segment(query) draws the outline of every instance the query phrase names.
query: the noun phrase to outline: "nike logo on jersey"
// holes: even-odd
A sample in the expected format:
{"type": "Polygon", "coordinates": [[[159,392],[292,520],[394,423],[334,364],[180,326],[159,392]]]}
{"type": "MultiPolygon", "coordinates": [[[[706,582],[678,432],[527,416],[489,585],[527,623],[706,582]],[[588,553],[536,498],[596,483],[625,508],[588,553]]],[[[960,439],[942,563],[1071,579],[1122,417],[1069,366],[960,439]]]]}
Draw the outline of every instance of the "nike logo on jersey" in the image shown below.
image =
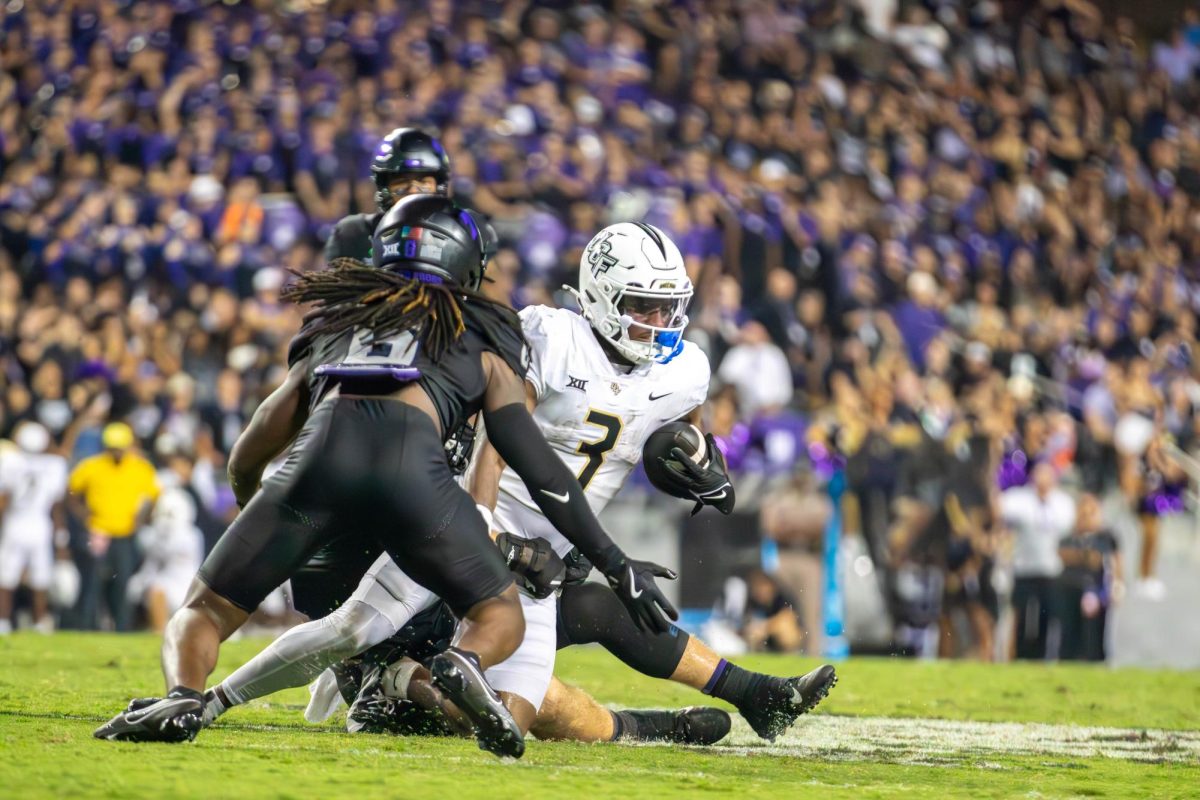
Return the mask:
{"type": "Polygon", "coordinates": [[[705,495],[705,499],[714,501],[718,501],[724,499],[727,491],[723,490],[718,494],[705,495]]]}
{"type": "Polygon", "coordinates": [[[569,501],[569,493],[565,492],[561,495],[553,493],[542,488],[541,492],[553,499],[565,504],[569,501]]]}
{"type": "Polygon", "coordinates": [[[641,596],[643,590],[637,587],[635,574],[631,566],[629,568],[628,566],[630,582],[630,594],[631,598],[636,599],[641,596]]]}
{"type": "Polygon", "coordinates": [[[649,396],[650,401],[655,401],[671,395],[674,392],[670,392],[657,395],[656,396],[652,391],[649,396]]]}

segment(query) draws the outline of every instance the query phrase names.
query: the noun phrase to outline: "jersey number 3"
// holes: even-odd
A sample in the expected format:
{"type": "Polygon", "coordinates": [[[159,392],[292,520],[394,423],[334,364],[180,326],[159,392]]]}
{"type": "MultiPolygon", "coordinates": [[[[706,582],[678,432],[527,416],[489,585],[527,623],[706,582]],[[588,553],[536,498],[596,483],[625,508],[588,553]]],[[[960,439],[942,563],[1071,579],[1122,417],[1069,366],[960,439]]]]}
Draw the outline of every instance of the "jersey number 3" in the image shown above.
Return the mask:
{"type": "Polygon", "coordinates": [[[617,416],[592,409],[585,418],[585,423],[601,428],[606,432],[601,439],[580,443],[576,452],[587,456],[588,460],[577,477],[582,488],[586,490],[608,454],[615,446],[623,426],[622,421],[617,416]]]}

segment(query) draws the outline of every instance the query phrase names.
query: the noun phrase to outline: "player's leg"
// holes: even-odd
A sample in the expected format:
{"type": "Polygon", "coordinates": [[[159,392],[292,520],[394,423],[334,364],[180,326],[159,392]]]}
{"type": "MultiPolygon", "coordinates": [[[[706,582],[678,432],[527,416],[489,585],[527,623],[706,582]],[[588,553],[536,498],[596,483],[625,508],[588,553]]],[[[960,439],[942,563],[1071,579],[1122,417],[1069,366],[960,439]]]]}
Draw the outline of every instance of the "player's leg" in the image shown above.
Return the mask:
{"type": "Polygon", "coordinates": [[[41,632],[50,632],[52,624],[49,614],[49,588],[51,584],[53,569],[53,554],[52,531],[48,530],[39,539],[30,557],[27,578],[27,582],[32,594],[32,614],[35,627],[41,632]]]}
{"type": "Polygon", "coordinates": [[[490,683],[501,695],[523,733],[529,730],[541,706],[552,677],[556,652],[557,604],[554,596],[537,600],[524,593],[519,593],[525,623],[525,633],[521,644],[509,658],[487,670],[486,675],[490,683]]]}
{"type": "Polygon", "coordinates": [[[163,633],[170,616],[166,595],[162,588],[158,586],[151,586],[146,592],[144,600],[148,625],[154,632],[163,633]]]}
{"type": "Polygon", "coordinates": [[[1145,581],[1152,579],[1154,575],[1157,556],[1160,521],[1158,517],[1152,514],[1142,512],[1137,515],[1141,527],[1142,537],[1142,546],[1139,561],[1139,571],[1138,576],[1140,580],[1145,581]]]}
{"type": "Polygon", "coordinates": [[[416,615],[436,602],[436,597],[402,572],[387,555],[381,555],[362,580],[348,601],[329,615],[291,628],[214,688],[212,698],[206,708],[206,722],[214,719],[230,707],[285,689],[306,685],[328,667],[386,640],[402,628],[416,615]]]}
{"type": "Polygon", "coordinates": [[[6,635],[12,633],[12,620],[14,591],[11,589],[0,589],[0,635],[6,635]]]}
{"type": "Polygon", "coordinates": [[[586,742],[612,741],[617,737],[617,723],[612,712],[602,706],[583,690],[563,683],[554,677],[548,688],[541,708],[531,731],[541,740],[566,740],[586,742]]]}
{"type": "Polygon", "coordinates": [[[832,666],[824,665],[803,676],[784,678],[748,671],[723,659],[700,640],[673,626],[668,633],[656,634],[643,631],[635,625],[613,592],[600,583],[565,586],[560,596],[560,646],[598,642],[629,666],[651,677],[667,678],[732,703],[761,737],[773,739],[794,722],[797,717],[816,706],[837,681],[832,666]]]}
{"type": "Polygon", "coordinates": [[[312,620],[327,616],[346,602],[360,586],[360,578],[376,564],[383,550],[378,543],[349,531],[321,548],[290,580],[294,608],[312,620]]]}
{"type": "Polygon", "coordinates": [[[359,399],[351,402],[350,422],[369,434],[360,436],[349,423],[337,446],[346,456],[335,461],[357,476],[373,514],[363,517],[364,532],[370,532],[405,573],[443,599],[464,623],[458,642],[429,663],[435,685],[473,721],[480,746],[498,754],[518,756],[524,752],[523,735],[484,675],[484,670],[505,660],[517,649],[526,630],[518,593],[511,575],[471,497],[455,481],[447,463],[440,435],[426,413],[402,403],[359,399]]]}
{"type": "Polygon", "coordinates": [[[26,559],[23,550],[19,546],[10,530],[0,534],[0,635],[11,633],[12,627],[13,601],[15,590],[19,583],[26,559]]]}
{"type": "Polygon", "coordinates": [[[611,711],[601,705],[585,691],[553,678],[531,731],[541,740],[553,739],[588,742],[615,741],[668,741],[681,744],[705,745],[716,743],[730,731],[730,716],[720,709],[695,707],[678,710],[631,710],[611,711]]]}
{"type": "Polygon", "coordinates": [[[202,690],[216,663],[221,642],[239,628],[265,597],[293,573],[326,541],[333,530],[334,509],[342,505],[338,473],[328,467],[323,450],[334,420],[335,403],[328,403],[309,418],[280,470],[271,476],[222,537],[202,565],[189,590],[185,603],[166,626],[162,650],[163,673],[169,692],[165,698],[148,706],[131,707],[95,732],[97,738],[137,740],[182,741],[192,739],[200,728],[204,705],[202,690]]]}

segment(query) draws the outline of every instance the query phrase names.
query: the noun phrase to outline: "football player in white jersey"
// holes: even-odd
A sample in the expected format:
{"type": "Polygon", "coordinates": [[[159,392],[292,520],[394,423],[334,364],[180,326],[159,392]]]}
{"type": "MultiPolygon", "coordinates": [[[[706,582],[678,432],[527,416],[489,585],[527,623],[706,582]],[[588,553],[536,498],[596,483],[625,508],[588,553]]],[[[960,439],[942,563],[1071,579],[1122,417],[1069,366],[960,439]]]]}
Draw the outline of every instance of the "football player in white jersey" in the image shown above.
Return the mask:
{"type": "Polygon", "coordinates": [[[14,591],[20,583],[22,574],[27,574],[26,583],[33,592],[33,619],[39,630],[49,630],[48,591],[51,583],[56,533],[63,531],[64,519],[62,505],[67,486],[68,464],[62,456],[48,452],[52,439],[46,428],[36,422],[23,422],[17,426],[13,438],[16,448],[5,451],[0,457],[0,634],[10,633],[14,591]]]}
{"type": "MultiPolygon", "coordinates": [[[[692,287],[678,249],[660,230],[644,224],[618,223],[602,230],[583,251],[578,295],[582,313],[537,306],[524,309],[520,316],[532,356],[526,384],[528,406],[550,445],[576,474],[593,510],[599,512],[615,495],[640,457],[647,437],[666,422],[685,418],[697,425],[711,375],[706,355],[682,338],[692,287]]],[[[329,665],[381,642],[437,601],[385,557],[375,563],[349,601],[330,616],[292,629],[210,692],[206,712],[211,719],[230,706],[292,686],[302,685],[329,665]]],[[[832,668],[824,667],[802,678],[784,679],[750,673],[726,662],[686,632],[642,630],[621,607],[606,602],[612,591],[597,583],[571,590],[575,608],[601,615],[618,642],[595,637],[642,672],[683,682],[737,704],[761,735],[771,738],[820,700],[834,681],[832,668]]],[[[542,563],[542,597],[523,593],[526,639],[511,658],[487,671],[488,681],[502,694],[519,725],[542,736],[596,740],[615,737],[629,720],[608,712],[586,695],[554,681],[548,718],[538,715],[551,682],[558,637],[554,570],[542,563]]],[[[541,514],[523,486],[487,444],[477,459],[471,488],[492,531],[503,531],[516,560],[546,558],[521,540],[546,539],[559,557],[569,556],[572,547],[541,514]]],[[[683,488],[701,504],[711,504],[729,514],[735,495],[710,437],[715,458],[683,488]]],[[[410,662],[390,668],[386,679],[394,695],[421,673],[416,663],[410,662]]]]}

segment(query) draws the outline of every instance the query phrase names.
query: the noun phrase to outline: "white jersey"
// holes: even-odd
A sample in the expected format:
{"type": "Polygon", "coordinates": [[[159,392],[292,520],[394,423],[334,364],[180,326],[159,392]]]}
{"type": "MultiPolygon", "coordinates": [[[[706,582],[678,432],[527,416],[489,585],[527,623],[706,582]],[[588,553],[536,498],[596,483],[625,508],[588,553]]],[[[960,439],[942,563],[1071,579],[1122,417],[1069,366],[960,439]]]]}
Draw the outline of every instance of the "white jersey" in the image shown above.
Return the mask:
{"type": "MultiPolygon", "coordinates": [[[[530,305],[519,313],[530,350],[530,366],[526,378],[536,391],[537,405],[532,415],[551,447],[580,481],[593,512],[599,513],[618,492],[632,469],[640,460],[647,437],[664,424],[682,418],[706,400],[710,378],[709,360],[695,344],[685,342],[681,353],[666,364],[647,363],[625,372],[612,364],[584,317],[569,310],[530,305]]],[[[518,535],[547,538],[561,556],[572,546],[541,514],[517,473],[506,467],[501,476],[496,513],[498,528],[518,535]]]]}
{"type": "Polygon", "coordinates": [[[4,529],[15,531],[19,528],[33,527],[40,531],[51,528],[51,510],[55,504],[62,500],[67,488],[68,476],[68,465],[65,458],[52,454],[34,454],[11,449],[0,456],[0,492],[9,497],[7,510],[4,514],[4,529]]]}

